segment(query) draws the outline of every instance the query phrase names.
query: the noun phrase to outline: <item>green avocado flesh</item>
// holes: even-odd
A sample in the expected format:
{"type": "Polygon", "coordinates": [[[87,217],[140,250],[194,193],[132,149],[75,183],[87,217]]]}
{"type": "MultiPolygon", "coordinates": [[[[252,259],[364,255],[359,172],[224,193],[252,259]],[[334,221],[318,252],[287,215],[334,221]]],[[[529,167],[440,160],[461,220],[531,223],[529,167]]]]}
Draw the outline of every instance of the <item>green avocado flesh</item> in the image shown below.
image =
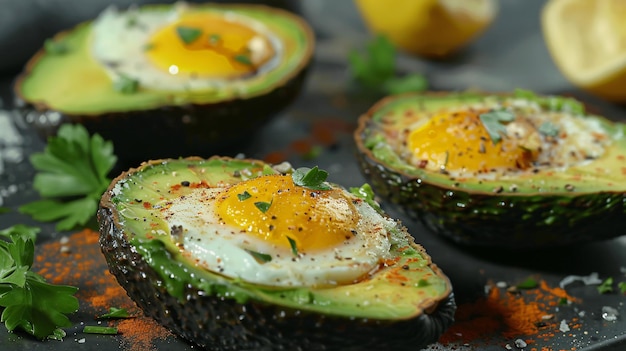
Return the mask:
{"type": "MultiPolygon", "coordinates": [[[[209,4],[191,5],[195,13],[204,12],[219,14],[232,12],[249,17],[262,23],[283,43],[283,55],[278,65],[271,70],[248,77],[239,86],[206,88],[190,91],[179,91],[157,90],[142,86],[140,81],[138,91],[131,93],[123,93],[114,89],[114,82],[101,65],[92,55],[92,22],[83,23],[71,30],[59,34],[53,39],[57,43],[66,49],[59,53],[47,52],[44,48],[28,63],[25,72],[18,80],[16,91],[20,98],[26,102],[52,110],[72,115],[96,115],[104,113],[149,110],[165,106],[178,106],[190,104],[210,104],[237,99],[243,99],[262,95],[281,85],[302,71],[309,62],[312,55],[313,36],[309,27],[298,17],[285,11],[261,6],[224,6],[209,4]]],[[[168,5],[152,5],[139,8],[138,19],[144,14],[169,11],[173,8],[168,5]]],[[[146,43],[135,43],[140,46],[146,43]]],[[[149,64],[147,56],[145,64],[149,64]]]]}
{"type": "MultiPolygon", "coordinates": [[[[281,328],[282,339],[273,343],[289,345],[302,339],[317,347],[325,342],[336,343],[338,338],[349,344],[354,342],[351,327],[358,335],[358,329],[369,324],[381,330],[380,335],[373,335],[369,341],[376,345],[378,337],[381,345],[400,345],[408,340],[420,343],[433,343],[452,321],[455,309],[449,280],[433,263],[422,247],[415,243],[404,227],[399,225],[390,230],[392,259],[386,260],[379,270],[352,284],[320,288],[310,287],[275,287],[250,283],[215,273],[196,264],[193,259],[183,254],[170,234],[171,230],[157,209],[203,188],[233,184],[263,175],[279,174],[277,170],[259,161],[214,157],[209,159],[190,158],[153,161],[123,174],[114,180],[102,199],[98,216],[101,228],[101,244],[111,270],[129,293],[148,314],[192,341],[206,346],[216,342],[211,330],[200,330],[201,337],[179,329],[179,322],[164,322],[157,311],[168,309],[172,310],[189,303],[190,297],[210,302],[200,302],[200,310],[206,309],[207,319],[214,323],[222,319],[230,326],[238,323],[211,311],[214,303],[226,305],[222,300],[251,310],[259,304],[271,315],[282,315],[266,325],[254,326],[268,332],[272,327],[281,328]],[[318,326],[322,332],[320,339],[312,342],[309,335],[289,336],[288,327],[279,323],[293,324],[293,321],[280,321],[285,315],[295,317],[297,326],[309,319],[322,324],[322,320],[334,320],[331,328],[344,328],[345,335],[318,326]],[[398,339],[389,343],[384,340],[384,326],[402,328],[402,323],[415,324],[405,340],[398,339]],[[136,274],[149,272],[158,282],[147,282],[132,278],[140,265],[146,267],[136,274]],[[136,289],[133,285],[149,284],[150,289],[160,289],[158,294],[146,293],[146,288],[136,289]],[[171,297],[164,301],[173,305],[160,306],[158,301],[164,293],[171,297]],[[127,262],[129,254],[135,257],[127,262]]],[[[355,198],[375,205],[365,186],[356,192],[355,198]]],[[[195,320],[200,328],[211,328],[201,320],[195,320]]],[[[250,337],[267,338],[267,334],[250,337]]]]}
{"type": "MultiPolygon", "coordinates": [[[[626,124],[615,122],[602,117],[585,113],[583,105],[574,99],[555,96],[539,96],[531,92],[521,90],[510,94],[485,94],[472,92],[411,94],[394,96],[383,99],[362,116],[354,136],[357,144],[359,164],[377,194],[397,205],[409,214],[420,219],[432,230],[462,244],[482,246],[524,247],[553,246],[593,240],[612,238],[624,234],[621,229],[626,222],[625,209],[626,195],[626,124]],[[607,140],[601,155],[559,167],[542,164],[531,164],[530,168],[505,171],[490,170],[484,173],[464,173],[427,169],[411,160],[412,153],[407,147],[409,133],[418,125],[443,111],[463,111],[476,106],[498,106],[490,111],[507,106],[515,114],[526,114],[531,117],[531,104],[535,113],[547,114],[554,113],[591,122],[605,134],[607,140]]],[[[583,151],[590,148],[591,144],[584,144],[583,151]]],[[[570,139],[577,137],[577,133],[566,136],[570,139]]],[[[449,152],[460,152],[451,148],[449,152]]]]}

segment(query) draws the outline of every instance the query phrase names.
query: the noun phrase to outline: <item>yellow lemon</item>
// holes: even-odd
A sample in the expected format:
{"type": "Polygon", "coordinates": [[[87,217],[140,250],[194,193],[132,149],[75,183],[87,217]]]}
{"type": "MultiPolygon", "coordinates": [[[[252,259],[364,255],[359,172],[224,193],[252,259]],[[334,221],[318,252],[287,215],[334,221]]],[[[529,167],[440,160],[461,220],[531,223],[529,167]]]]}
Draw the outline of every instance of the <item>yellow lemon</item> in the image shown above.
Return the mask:
{"type": "Polygon", "coordinates": [[[542,9],[542,30],[546,45],[556,65],[569,81],[580,88],[602,98],[616,102],[626,102],[626,0],[549,0],[542,9]]]}
{"type": "Polygon", "coordinates": [[[492,22],[497,13],[498,5],[497,0],[396,0],[392,1],[378,0],[354,0],[365,23],[372,32],[386,35],[392,43],[399,48],[416,55],[429,58],[443,58],[459,50],[481,34],[492,22]]]}

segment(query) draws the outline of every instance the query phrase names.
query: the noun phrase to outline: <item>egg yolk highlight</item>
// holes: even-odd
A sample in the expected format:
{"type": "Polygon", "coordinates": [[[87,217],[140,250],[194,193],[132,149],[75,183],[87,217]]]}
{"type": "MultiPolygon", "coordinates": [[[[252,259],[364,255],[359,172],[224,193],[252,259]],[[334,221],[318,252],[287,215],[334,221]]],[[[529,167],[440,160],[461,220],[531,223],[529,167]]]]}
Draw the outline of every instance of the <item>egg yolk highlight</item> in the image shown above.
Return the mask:
{"type": "Polygon", "coordinates": [[[240,76],[256,72],[257,68],[269,60],[275,53],[267,37],[256,31],[252,28],[239,22],[226,19],[217,15],[205,13],[205,14],[184,15],[177,21],[154,33],[146,47],[146,53],[150,60],[158,67],[172,74],[184,73],[204,77],[219,77],[224,78],[240,76]]]}
{"type": "Polygon", "coordinates": [[[486,172],[493,169],[503,168],[514,169],[524,169],[530,167],[531,163],[536,156],[536,146],[530,147],[528,138],[520,138],[503,136],[501,140],[494,143],[491,138],[480,118],[480,114],[488,111],[461,111],[463,112],[445,113],[436,115],[419,128],[412,131],[408,137],[408,147],[422,168],[435,169],[443,169],[451,171],[463,171],[486,172]]]}
{"type": "Polygon", "coordinates": [[[291,250],[290,238],[295,244],[299,252],[335,247],[354,236],[359,216],[355,205],[337,189],[317,191],[295,185],[290,175],[272,175],[256,178],[233,185],[218,199],[216,212],[224,224],[236,227],[271,244],[291,250]]]}

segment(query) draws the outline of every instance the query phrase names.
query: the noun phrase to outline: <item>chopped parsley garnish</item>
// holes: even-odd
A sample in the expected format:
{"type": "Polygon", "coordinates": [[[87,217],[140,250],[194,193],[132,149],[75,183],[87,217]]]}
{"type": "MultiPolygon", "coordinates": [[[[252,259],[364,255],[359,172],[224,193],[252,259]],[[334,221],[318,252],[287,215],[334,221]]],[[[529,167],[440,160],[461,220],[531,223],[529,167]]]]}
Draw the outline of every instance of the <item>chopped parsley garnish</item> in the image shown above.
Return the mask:
{"type": "Polygon", "coordinates": [[[113,335],[115,335],[118,333],[118,328],[114,327],[96,326],[85,326],[82,333],[91,334],[113,335]]]}
{"type": "Polygon", "coordinates": [[[601,294],[603,294],[608,293],[613,291],[613,286],[612,288],[613,282],[613,278],[611,277],[609,277],[603,281],[597,288],[598,292],[601,294]]]}
{"type": "Polygon", "coordinates": [[[122,308],[112,307],[110,307],[109,312],[102,315],[98,318],[105,319],[125,318],[129,318],[129,314],[126,309],[122,308]]]}
{"type": "Polygon", "coordinates": [[[30,156],[30,162],[37,172],[34,178],[33,187],[43,199],[26,204],[19,208],[19,212],[31,215],[35,220],[44,222],[57,221],[56,230],[61,231],[72,229],[79,225],[84,225],[95,216],[100,198],[109,185],[110,181],[107,176],[115,164],[117,159],[113,152],[113,144],[109,141],[105,141],[98,133],[90,137],[87,130],[81,125],[63,124],[56,135],[49,138],[43,153],[35,153],[30,156]]]}
{"type": "Polygon", "coordinates": [[[502,110],[497,111],[493,111],[481,114],[479,117],[484,126],[488,133],[494,145],[503,139],[501,133],[506,133],[506,126],[502,123],[510,122],[515,119],[515,115],[508,111],[502,110]]]}
{"type": "Polygon", "coordinates": [[[54,55],[60,55],[65,53],[69,50],[65,42],[52,39],[46,39],[44,43],[44,48],[47,53],[54,55]]]}
{"type": "Polygon", "coordinates": [[[366,89],[377,91],[384,94],[397,94],[412,91],[423,91],[428,88],[428,83],[425,77],[418,73],[413,73],[399,78],[396,74],[396,51],[394,46],[388,38],[383,35],[379,35],[370,42],[366,48],[366,53],[362,55],[356,51],[351,51],[348,56],[349,67],[354,80],[366,89]]]}
{"type": "Polygon", "coordinates": [[[78,301],[74,295],[79,288],[69,286],[48,284],[44,278],[31,270],[34,259],[34,236],[39,229],[23,226],[14,226],[0,232],[0,236],[9,240],[0,239],[0,306],[3,310],[0,319],[8,331],[20,329],[40,339],[51,338],[60,340],[66,333],[58,328],[68,327],[72,325],[66,314],[76,312],[79,306],[78,301]]]}
{"type": "Polygon", "coordinates": [[[272,256],[271,255],[258,252],[251,250],[245,250],[254,257],[258,262],[263,263],[269,262],[272,260],[272,256]]]}
{"type": "Polygon", "coordinates": [[[237,54],[239,55],[235,55],[233,59],[237,62],[238,62],[245,65],[252,66],[253,64],[249,56],[247,55],[241,54],[237,54]]]}
{"type": "Polygon", "coordinates": [[[177,28],[176,26],[176,31],[180,39],[186,44],[190,44],[199,38],[202,34],[202,30],[198,28],[192,27],[182,26],[178,26],[177,28]]]}
{"type": "Polygon", "coordinates": [[[557,126],[552,123],[547,121],[543,123],[539,126],[538,131],[542,134],[546,136],[553,137],[557,136],[559,134],[559,130],[557,126]]]}
{"type": "Polygon", "coordinates": [[[260,211],[264,213],[268,211],[271,205],[271,202],[255,202],[254,204],[260,211]]]}
{"type": "Polygon", "coordinates": [[[139,81],[122,74],[120,74],[116,80],[113,85],[114,90],[123,94],[132,94],[138,91],[139,85],[139,81]]]}
{"type": "Polygon", "coordinates": [[[532,278],[533,277],[528,277],[527,279],[516,285],[516,288],[521,289],[531,289],[535,288],[539,285],[536,279],[532,278]]]}
{"type": "Polygon", "coordinates": [[[221,36],[218,34],[213,34],[209,35],[209,43],[213,45],[217,44],[221,39],[221,36]]]}
{"type": "Polygon", "coordinates": [[[248,199],[252,196],[251,195],[249,192],[245,191],[243,193],[239,194],[237,194],[238,199],[241,201],[243,201],[248,199]]]}
{"type": "Polygon", "coordinates": [[[619,282],[618,284],[618,288],[619,288],[621,293],[624,294],[626,294],[626,281],[622,281],[624,282],[619,282]]]}
{"type": "Polygon", "coordinates": [[[360,187],[352,187],[349,189],[350,193],[362,199],[367,202],[370,206],[376,210],[377,212],[382,213],[383,211],[379,204],[375,200],[375,195],[372,188],[369,184],[365,183],[360,187]]]}
{"type": "Polygon", "coordinates": [[[288,241],[290,245],[292,253],[294,256],[298,256],[298,249],[295,240],[288,236],[287,237],[288,241]]]}
{"type": "Polygon", "coordinates": [[[297,169],[292,173],[292,177],[294,184],[314,190],[330,190],[331,186],[325,181],[329,173],[316,167],[311,168],[303,167],[297,169]]]}

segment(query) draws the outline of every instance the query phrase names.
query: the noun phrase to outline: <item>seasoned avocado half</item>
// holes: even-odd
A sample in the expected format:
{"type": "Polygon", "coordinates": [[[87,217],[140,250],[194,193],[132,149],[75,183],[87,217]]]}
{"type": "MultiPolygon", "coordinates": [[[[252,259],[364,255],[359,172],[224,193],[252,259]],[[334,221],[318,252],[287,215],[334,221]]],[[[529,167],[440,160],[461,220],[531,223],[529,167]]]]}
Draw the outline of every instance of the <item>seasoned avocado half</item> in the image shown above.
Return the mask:
{"type": "Polygon", "coordinates": [[[586,114],[581,103],[572,99],[555,96],[538,96],[532,92],[519,90],[514,93],[495,95],[471,92],[411,94],[388,97],[377,103],[361,117],[354,135],[360,167],[377,194],[419,219],[433,231],[464,245],[515,248],[546,247],[612,238],[624,234],[626,179],[626,126],[599,116],[586,114]]]}
{"type": "Polygon", "coordinates": [[[17,100],[24,108],[26,120],[35,125],[44,136],[52,135],[61,123],[83,123],[92,134],[96,132],[114,143],[122,158],[141,161],[152,158],[186,155],[204,155],[244,140],[269,119],[291,103],[301,90],[314,51],[315,39],[311,28],[302,18],[288,11],[261,5],[243,4],[178,4],[172,5],[147,5],[122,11],[107,9],[98,18],[56,35],[29,60],[14,86],[17,100]]]}
{"type": "Polygon", "coordinates": [[[367,184],[349,192],[320,178],[311,171],[300,179],[310,186],[296,185],[297,173],[288,165],[273,166],[254,160],[213,157],[209,159],[191,158],[150,161],[117,177],[102,197],[98,214],[101,247],[111,271],[130,296],[146,314],[186,339],[208,349],[232,350],[287,349],[317,350],[326,349],[356,350],[385,348],[394,349],[418,349],[436,340],[453,321],[456,308],[449,280],[400,224],[381,213],[367,184]],[[347,208],[358,208],[358,223],[340,216],[347,208]],[[339,242],[328,243],[331,238],[339,238],[339,242]],[[285,274],[273,274],[282,267],[285,274]],[[364,265],[368,261],[374,265],[371,269],[364,265]],[[255,233],[264,236],[260,242],[255,233]]]}

